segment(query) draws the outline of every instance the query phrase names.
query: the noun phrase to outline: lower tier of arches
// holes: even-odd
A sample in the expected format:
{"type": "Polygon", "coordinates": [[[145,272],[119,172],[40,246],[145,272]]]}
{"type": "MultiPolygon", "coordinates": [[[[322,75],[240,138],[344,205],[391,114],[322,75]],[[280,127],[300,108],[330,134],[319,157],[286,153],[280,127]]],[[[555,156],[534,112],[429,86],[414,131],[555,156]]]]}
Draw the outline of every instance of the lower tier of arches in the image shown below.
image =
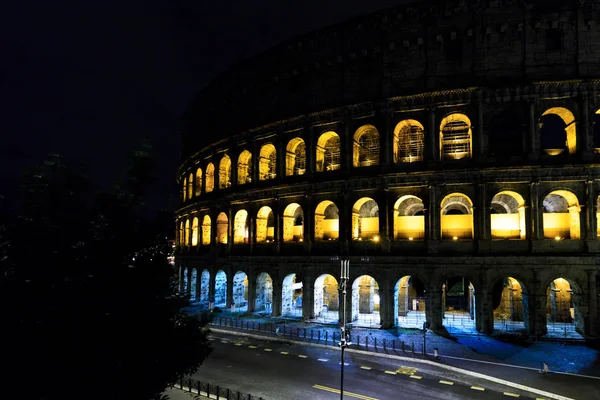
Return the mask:
{"type": "MultiPolygon", "coordinates": [[[[478,266],[469,261],[459,268],[460,262],[449,265],[438,265],[419,262],[413,266],[381,264],[375,258],[363,257],[350,260],[350,276],[347,282],[346,321],[358,326],[377,328],[397,327],[422,329],[424,325],[439,332],[445,330],[452,334],[492,333],[498,331],[526,334],[537,337],[572,338],[600,338],[600,270],[594,265],[581,265],[581,260],[569,258],[562,264],[556,257],[550,265],[543,265],[543,260],[516,265],[495,264],[483,258],[478,266]]],[[[234,311],[261,313],[277,316],[295,317],[321,323],[338,323],[344,319],[341,305],[339,261],[318,260],[307,263],[300,260],[239,261],[224,260],[213,265],[206,265],[200,260],[177,257],[176,262],[180,291],[189,295],[191,300],[203,308],[211,309],[217,307],[234,311]]]]}

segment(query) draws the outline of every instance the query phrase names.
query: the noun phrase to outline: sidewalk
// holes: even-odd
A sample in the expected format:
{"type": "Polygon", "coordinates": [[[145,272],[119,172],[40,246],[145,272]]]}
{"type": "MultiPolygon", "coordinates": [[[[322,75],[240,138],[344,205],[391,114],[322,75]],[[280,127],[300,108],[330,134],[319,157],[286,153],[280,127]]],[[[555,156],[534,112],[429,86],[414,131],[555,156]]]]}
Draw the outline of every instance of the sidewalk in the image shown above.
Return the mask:
{"type": "Polygon", "coordinates": [[[202,400],[206,399],[208,400],[209,398],[204,396],[200,396],[196,394],[189,393],[181,390],[180,389],[172,388],[173,389],[168,389],[164,392],[169,398],[171,400],[189,400],[202,399],[202,400]]]}

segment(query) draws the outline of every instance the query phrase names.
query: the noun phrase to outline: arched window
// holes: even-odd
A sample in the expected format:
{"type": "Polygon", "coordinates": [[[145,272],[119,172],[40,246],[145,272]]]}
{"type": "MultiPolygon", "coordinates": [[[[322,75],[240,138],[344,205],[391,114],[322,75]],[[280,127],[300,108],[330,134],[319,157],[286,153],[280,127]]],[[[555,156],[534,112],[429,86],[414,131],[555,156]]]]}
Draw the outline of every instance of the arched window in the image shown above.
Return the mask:
{"type": "Polygon", "coordinates": [[[372,125],[363,125],[354,133],[353,156],[353,166],[356,167],[370,166],[379,164],[379,134],[376,128],[372,125]]]}
{"type": "Polygon", "coordinates": [[[315,240],[337,240],[339,237],[339,210],[335,203],[326,199],[318,204],[315,210],[315,240]]]}
{"type": "Polygon", "coordinates": [[[185,226],[185,239],[184,241],[185,245],[189,245],[190,241],[190,220],[188,219],[186,219],[185,226]]]}
{"type": "Polygon", "coordinates": [[[539,121],[540,145],[542,151],[547,154],[552,155],[557,155],[562,153],[567,149],[569,154],[575,154],[576,150],[576,123],[574,115],[568,109],[561,107],[554,107],[545,111],[539,121]]]}
{"type": "Polygon", "coordinates": [[[451,193],[445,197],[441,202],[441,229],[442,239],[451,239],[455,240],[462,239],[473,239],[473,208],[471,200],[465,195],[461,193],[451,193]]]}
{"type": "Polygon", "coordinates": [[[193,191],[194,175],[191,173],[190,173],[188,181],[188,199],[190,199],[192,198],[194,193],[193,191]]]}
{"type": "Polygon", "coordinates": [[[211,242],[211,219],[209,215],[205,215],[203,218],[202,223],[202,245],[209,245],[211,242]]]}
{"type": "Polygon", "coordinates": [[[222,211],[217,218],[217,226],[216,239],[217,243],[222,244],[227,244],[228,240],[228,219],[227,215],[222,211]]]}
{"type": "Polygon", "coordinates": [[[193,218],[192,227],[192,232],[191,245],[193,246],[197,246],[198,244],[198,222],[199,222],[197,217],[195,217],[193,218]]]}
{"type": "Polygon", "coordinates": [[[213,163],[212,162],[207,165],[206,169],[205,186],[205,192],[208,193],[212,192],[214,189],[214,178],[215,168],[213,163]]]}
{"type": "Polygon", "coordinates": [[[393,147],[395,163],[400,163],[423,161],[424,147],[424,129],[421,123],[415,120],[409,119],[397,124],[394,130],[394,143],[393,147]]]}
{"type": "Polygon", "coordinates": [[[249,243],[249,225],[248,212],[242,209],[236,212],[234,219],[233,236],[233,240],[234,244],[238,244],[249,243]]]}
{"type": "Polygon", "coordinates": [[[303,211],[300,205],[296,203],[290,203],[285,209],[283,215],[283,242],[299,241],[303,241],[304,231],[304,216],[303,211]]]}
{"type": "Polygon", "coordinates": [[[286,150],[286,176],[301,175],[305,174],[306,168],[306,146],[304,140],[298,137],[289,140],[286,150]]]}
{"type": "Polygon", "coordinates": [[[580,214],[581,208],[579,205],[577,197],[574,193],[566,190],[555,190],[548,194],[542,201],[543,213],[543,224],[544,238],[557,240],[570,239],[580,239],[580,214]]]}
{"type": "Polygon", "coordinates": [[[225,154],[221,159],[219,165],[219,189],[223,189],[231,187],[231,160],[228,155],[225,154]]]}
{"type": "Polygon", "coordinates": [[[203,172],[201,168],[198,168],[196,172],[195,183],[195,195],[198,196],[201,194],[202,190],[202,181],[203,177],[202,176],[203,172]]]}
{"type": "Polygon", "coordinates": [[[472,154],[472,136],[471,123],[469,119],[466,115],[459,113],[454,113],[445,117],[440,124],[440,147],[442,160],[456,160],[466,158],[470,158],[472,154]]]}
{"type": "Polygon", "coordinates": [[[185,178],[183,179],[182,188],[182,196],[184,203],[187,199],[187,178],[185,178]]]}
{"type": "Polygon", "coordinates": [[[491,233],[492,239],[526,239],[525,203],[523,197],[518,193],[511,191],[502,191],[494,196],[491,202],[490,215],[491,233]]]}
{"type": "Polygon", "coordinates": [[[238,185],[241,185],[252,182],[252,156],[250,152],[244,149],[240,154],[238,158],[238,185]]]}
{"type": "Polygon", "coordinates": [[[406,195],[398,198],[394,206],[394,239],[399,240],[418,240],[424,238],[425,228],[424,205],[422,200],[416,196],[406,195]]]}
{"type": "Polygon", "coordinates": [[[259,162],[259,180],[265,180],[274,179],[276,176],[276,150],[274,145],[269,143],[262,146],[260,151],[259,162]]]}
{"type": "Polygon", "coordinates": [[[324,133],[319,137],[316,148],[316,168],[317,172],[331,171],[340,169],[341,152],[340,139],[338,134],[332,131],[329,131],[324,133]]]}
{"type": "Polygon", "coordinates": [[[178,244],[180,245],[184,245],[185,243],[185,236],[184,223],[182,220],[179,225],[179,239],[178,244]]]}
{"type": "Polygon", "coordinates": [[[377,203],[372,198],[365,197],[358,200],[354,205],[352,211],[352,238],[356,240],[370,240],[379,241],[379,211],[377,203]]]}
{"type": "Polygon", "coordinates": [[[275,225],[274,220],[274,215],[270,207],[266,206],[262,206],[259,210],[257,214],[256,225],[256,243],[265,242],[269,242],[274,240],[274,229],[275,225]]]}

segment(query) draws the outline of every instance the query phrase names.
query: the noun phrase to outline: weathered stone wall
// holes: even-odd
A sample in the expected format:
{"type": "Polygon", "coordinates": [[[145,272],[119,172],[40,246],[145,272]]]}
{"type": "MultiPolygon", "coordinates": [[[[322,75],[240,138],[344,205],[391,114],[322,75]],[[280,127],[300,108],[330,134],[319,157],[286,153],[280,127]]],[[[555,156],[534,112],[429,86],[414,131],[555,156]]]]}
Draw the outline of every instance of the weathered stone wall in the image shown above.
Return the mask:
{"type": "Polygon", "coordinates": [[[227,278],[226,274],[222,271],[221,271],[215,275],[215,293],[214,297],[215,301],[215,304],[222,305],[226,305],[227,293],[227,278]]]}

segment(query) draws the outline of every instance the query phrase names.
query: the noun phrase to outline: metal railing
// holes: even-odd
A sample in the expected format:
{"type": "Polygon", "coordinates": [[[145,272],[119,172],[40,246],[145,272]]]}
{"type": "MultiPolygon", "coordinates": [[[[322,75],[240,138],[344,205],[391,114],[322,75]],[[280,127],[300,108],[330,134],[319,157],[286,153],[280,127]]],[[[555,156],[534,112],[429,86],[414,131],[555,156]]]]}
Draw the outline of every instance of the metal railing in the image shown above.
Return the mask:
{"type": "Polygon", "coordinates": [[[178,382],[173,385],[173,387],[184,391],[213,399],[222,400],[265,400],[261,397],[257,397],[250,394],[241,392],[237,390],[234,390],[217,385],[212,385],[207,382],[198,381],[191,378],[181,378],[178,382]]]}

